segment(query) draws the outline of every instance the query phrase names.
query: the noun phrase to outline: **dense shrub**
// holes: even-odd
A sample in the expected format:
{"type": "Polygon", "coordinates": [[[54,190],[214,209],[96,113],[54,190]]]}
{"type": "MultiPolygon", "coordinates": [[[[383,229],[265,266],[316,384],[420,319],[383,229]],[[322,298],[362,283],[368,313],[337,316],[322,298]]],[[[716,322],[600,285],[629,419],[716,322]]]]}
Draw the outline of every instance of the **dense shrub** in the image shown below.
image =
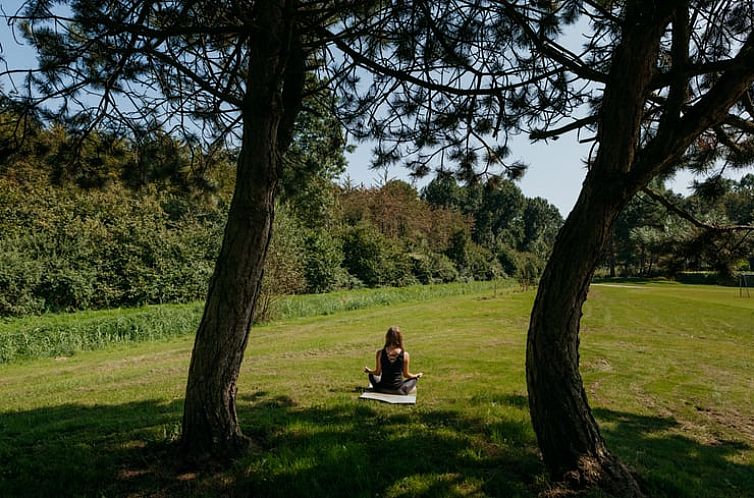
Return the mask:
{"type": "Polygon", "coordinates": [[[76,188],[18,184],[0,179],[0,210],[4,215],[0,224],[0,314],[17,316],[48,311],[65,311],[166,302],[184,302],[204,297],[219,245],[224,216],[222,211],[209,215],[198,209],[185,211],[181,219],[173,219],[162,207],[173,199],[171,195],[147,189],[136,193],[118,186],[93,191],[76,188]]]}
{"type": "Polygon", "coordinates": [[[414,252],[410,254],[412,266],[412,272],[417,280],[422,284],[443,283],[453,282],[459,280],[459,273],[454,263],[446,255],[431,252],[421,253],[414,252]]]}
{"type": "Polygon", "coordinates": [[[44,308],[44,299],[34,292],[38,287],[42,277],[43,270],[41,262],[30,258],[26,254],[11,247],[1,247],[12,245],[13,241],[4,240],[5,244],[0,245],[2,253],[0,260],[0,316],[17,316],[40,313],[44,308]]]}
{"type": "Polygon", "coordinates": [[[348,272],[370,287],[387,284],[391,264],[389,256],[391,252],[388,241],[376,227],[367,221],[361,221],[354,226],[346,229],[343,241],[344,265],[348,272]]]}
{"type": "Polygon", "coordinates": [[[322,230],[307,230],[304,237],[303,264],[303,270],[306,283],[306,290],[310,293],[322,293],[331,291],[345,284],[346,276],[342,264],[344,256],[341,240],[328,231],[322,230]]]}
{"type": "Polygon", "coordinates": [[[466,253],[466,261],[464,266],[462,272],[466,276],[475,280],[491,280],[503,274],[501,265],[496,259],[493,253],[484,247],[471,243],[468,247],[466,253]]]}

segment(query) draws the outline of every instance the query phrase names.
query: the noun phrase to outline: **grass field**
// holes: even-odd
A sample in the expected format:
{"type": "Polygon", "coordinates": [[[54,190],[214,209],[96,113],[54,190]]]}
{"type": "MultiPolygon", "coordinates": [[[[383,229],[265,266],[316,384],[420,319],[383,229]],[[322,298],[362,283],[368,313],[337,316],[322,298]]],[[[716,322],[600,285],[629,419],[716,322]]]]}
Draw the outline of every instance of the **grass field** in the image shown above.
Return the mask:
{"type": "MultiPolygon", "coordinates": [[[[175,465],[174,444],[180,425],[183,390],[192,341],[189,336],[110,346],[100,351],[0,365],[0,496],[93,496],[414,497],[534,497],[548,488],[528,417],[524,371],[525,335],[533,293],[507,289],[493,297],[492,290],[368,307],[316,317],[292,318],[254,329],[239,383],[239,414],[246,434],[257,442],[253,450],[227,468],[192,470],[175,465]],[[365,382],[361,368],[372,361],[386,328],[394,323],[402,326],[414,371],[423,371],[416,406],[391,406],[356,399],[365,382]]],[[[754,299],[738,298],[737,289],[669,284],[618,286],[593,285],[587,304],[582,329],[582,372],[591,404],[609,446],[637,471],[652,497],[754,497],[754,299]]]]}

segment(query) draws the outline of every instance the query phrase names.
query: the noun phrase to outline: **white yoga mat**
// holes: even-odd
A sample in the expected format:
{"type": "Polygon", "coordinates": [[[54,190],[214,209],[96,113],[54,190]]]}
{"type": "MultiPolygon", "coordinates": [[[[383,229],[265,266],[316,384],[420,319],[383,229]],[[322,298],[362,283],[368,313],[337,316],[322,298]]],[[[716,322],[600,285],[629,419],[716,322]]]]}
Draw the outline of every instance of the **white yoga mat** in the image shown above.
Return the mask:
{"type": "Polygon", "coordinates": [[[389,394],[370,391],[367,391],[361,394],[360,399],[371,399],[392,404],[416,404],[417,389],[415,387],[406,395],[389,394]]]}

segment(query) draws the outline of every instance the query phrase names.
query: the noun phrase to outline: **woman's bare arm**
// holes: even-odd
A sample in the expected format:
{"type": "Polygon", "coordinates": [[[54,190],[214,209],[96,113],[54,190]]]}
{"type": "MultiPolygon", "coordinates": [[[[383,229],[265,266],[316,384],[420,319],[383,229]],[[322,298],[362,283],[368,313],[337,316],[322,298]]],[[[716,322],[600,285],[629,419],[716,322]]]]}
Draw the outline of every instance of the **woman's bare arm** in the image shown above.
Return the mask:
{"type": "Polygon", "coordinates": [[[408,352],[404,352],[403,372],[403,376],[408,379],[415,378],[421,378],[424,374],[421,372],[414,374],[410,373],[409,366],[410,361],[410,357],[408,352]]]}
{"type": "Polygon", "coordinates": [[[370,370],[366,365],[364,368],[364,372],[370,374],[377,376],[381,376],[381,350],[377,350],[376,355],[376,366],[374,370],[370,370]]]}

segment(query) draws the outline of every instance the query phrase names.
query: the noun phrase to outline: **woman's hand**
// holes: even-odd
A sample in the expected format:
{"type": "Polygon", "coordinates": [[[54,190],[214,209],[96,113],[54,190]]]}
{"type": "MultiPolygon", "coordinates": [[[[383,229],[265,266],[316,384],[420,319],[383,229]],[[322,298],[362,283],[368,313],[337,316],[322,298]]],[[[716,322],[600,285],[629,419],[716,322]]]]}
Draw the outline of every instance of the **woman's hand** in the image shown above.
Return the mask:
{"type": "Polygon", "coordinates": [[[366,365],[363,370],[364,373],[371,374],[372,372],[366,365]]]}
{"type": "Polygon", "coordinates": [[[420,372],[416,374],[415,377],[417,379],[421,378],[423,376],[423,372],[420,372]]]}

